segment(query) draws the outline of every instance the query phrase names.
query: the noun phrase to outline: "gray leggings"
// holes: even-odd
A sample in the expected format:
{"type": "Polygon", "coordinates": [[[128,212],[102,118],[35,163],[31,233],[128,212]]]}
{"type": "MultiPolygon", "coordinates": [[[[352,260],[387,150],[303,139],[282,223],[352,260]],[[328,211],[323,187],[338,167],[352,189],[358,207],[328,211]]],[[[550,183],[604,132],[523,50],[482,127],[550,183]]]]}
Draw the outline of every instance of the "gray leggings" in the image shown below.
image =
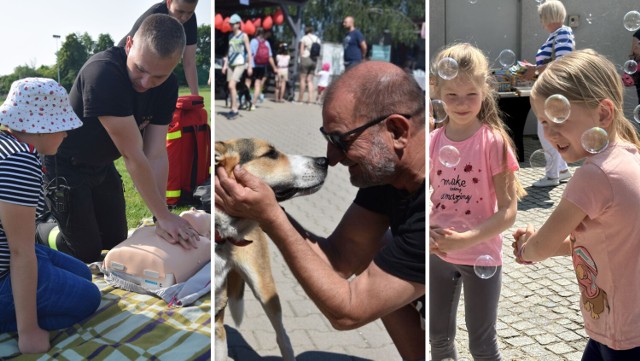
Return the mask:
{"type": "Polygon", "coordinates": [[[455,348],[456,316],[462,286],[464,286],[465,302],[465,319],[469,337],[469,348],[474,360],[501,360],[501,355],[498,349],[496,327],[497,313],[501,287],[501,266],[499,266],[494,276],[488,279],[482,279],[475,274],[473,266],[457,265],[446,262],[435,255],[431,255],[429,264],[430,274],[429,295],[430,327],[429,334],[432,360],[439,361],[448,358],[457,359],[457,353],[455,348]]]}

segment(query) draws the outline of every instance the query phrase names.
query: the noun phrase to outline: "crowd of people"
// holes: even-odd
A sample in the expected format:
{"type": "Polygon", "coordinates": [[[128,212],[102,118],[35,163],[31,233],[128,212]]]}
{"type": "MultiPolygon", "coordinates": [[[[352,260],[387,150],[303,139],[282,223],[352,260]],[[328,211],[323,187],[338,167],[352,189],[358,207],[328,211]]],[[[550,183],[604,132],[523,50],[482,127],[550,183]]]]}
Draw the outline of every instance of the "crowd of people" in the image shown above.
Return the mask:
{"type": "MultiPolygon", "coordinates": [[[[304,34],[297,43],[294,54],[298,54],[296,59],[292,57],[292,48],[285,42],[279,42],[274,52],[270,40],[271,32],[261,27],[257,27],[253,40],[241,28],[242,18],[237,14],[232,14],[229,20],[233,32],[228,36],[228,51],[223,58],[222,73],[227,79],[227,104],[230,109],[225,115],[229,119],[236,119],[241,109],[254,112],[265,99],[264,94],[270,79],[274,78],[274,95],[272,101],[280,103],[287,101],[303,104],[323,104],[323,91],[337,74],[329,62],[322,62],[322,40],[315,34],[313,26],[307,26],[304,30],[304,34]],[[297,97],[294,83],[290,82],[290,74],[298,74],[297,97]]],[[[345,71],[365,60],[368,48],[364,35],[355,26],[355,19],[348,15],[343,22],[343,26],[347,32],[343,40],[343,58],[345,71]]]]}

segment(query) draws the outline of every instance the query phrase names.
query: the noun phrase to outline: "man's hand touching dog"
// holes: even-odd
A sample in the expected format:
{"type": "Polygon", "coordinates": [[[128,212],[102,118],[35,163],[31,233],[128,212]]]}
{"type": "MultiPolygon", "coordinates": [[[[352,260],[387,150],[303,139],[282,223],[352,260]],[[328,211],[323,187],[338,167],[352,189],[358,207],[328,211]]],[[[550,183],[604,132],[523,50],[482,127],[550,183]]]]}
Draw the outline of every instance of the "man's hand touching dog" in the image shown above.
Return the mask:
{"type": "Polygon", "coordinates": [[[242,217],[256,220],[261,224],[268,222],[280,209],[272,189],[257,177],[248,172],[242,166],[235,166],[233,169],[233,174],[235,181],[228,176],[224,168],[220,167],[216,168],[215,187],[215,205],[225,210],[229,215],[242,217]]]}

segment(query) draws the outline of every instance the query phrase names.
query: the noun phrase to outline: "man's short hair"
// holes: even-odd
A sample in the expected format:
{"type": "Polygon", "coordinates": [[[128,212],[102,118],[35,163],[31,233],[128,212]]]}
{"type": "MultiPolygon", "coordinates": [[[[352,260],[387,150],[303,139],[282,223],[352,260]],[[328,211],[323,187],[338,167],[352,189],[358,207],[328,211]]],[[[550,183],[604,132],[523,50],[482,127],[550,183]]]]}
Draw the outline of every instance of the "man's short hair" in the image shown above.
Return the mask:
{"type": "Polygon", "coordinates": [[[198,0],[174,0],[172,1],[176,1],[181,3],[196,4],[198,3],[198,0]]]}
{"type": "Polygon", "coordinates": [[[305,29],[305,34],[308,34],[313,32],[314,30],[315,29],[311,26],[307,26],[305,29]]]}
{"type": "Polygon", "coordinates": [[[142,46],[146,46],[156,54],[162,58],[167,58],[173,56],[177,53],[182,55],[186,42],[186,38],[183,25],[177,19],[165,14],[154,14],[147,17],[142,23],[134,36],[134,42],[140,42],[142,46]]]}

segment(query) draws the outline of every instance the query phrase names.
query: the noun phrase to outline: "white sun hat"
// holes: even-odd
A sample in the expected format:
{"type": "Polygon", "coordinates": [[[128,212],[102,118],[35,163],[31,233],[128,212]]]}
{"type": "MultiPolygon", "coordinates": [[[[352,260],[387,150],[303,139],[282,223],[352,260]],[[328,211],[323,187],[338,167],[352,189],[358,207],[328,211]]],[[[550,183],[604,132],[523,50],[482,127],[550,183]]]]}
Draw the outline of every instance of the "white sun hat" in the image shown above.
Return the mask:
{"type": "Polygon", "coordinates": [[[66,90],[53,79],[43,78],[24,78],[13,82],[6,100],[0,107],[0,123],[15,131],[38,134],[55,133],[79,128],[83,124],[71,107],[66,90]]]}

